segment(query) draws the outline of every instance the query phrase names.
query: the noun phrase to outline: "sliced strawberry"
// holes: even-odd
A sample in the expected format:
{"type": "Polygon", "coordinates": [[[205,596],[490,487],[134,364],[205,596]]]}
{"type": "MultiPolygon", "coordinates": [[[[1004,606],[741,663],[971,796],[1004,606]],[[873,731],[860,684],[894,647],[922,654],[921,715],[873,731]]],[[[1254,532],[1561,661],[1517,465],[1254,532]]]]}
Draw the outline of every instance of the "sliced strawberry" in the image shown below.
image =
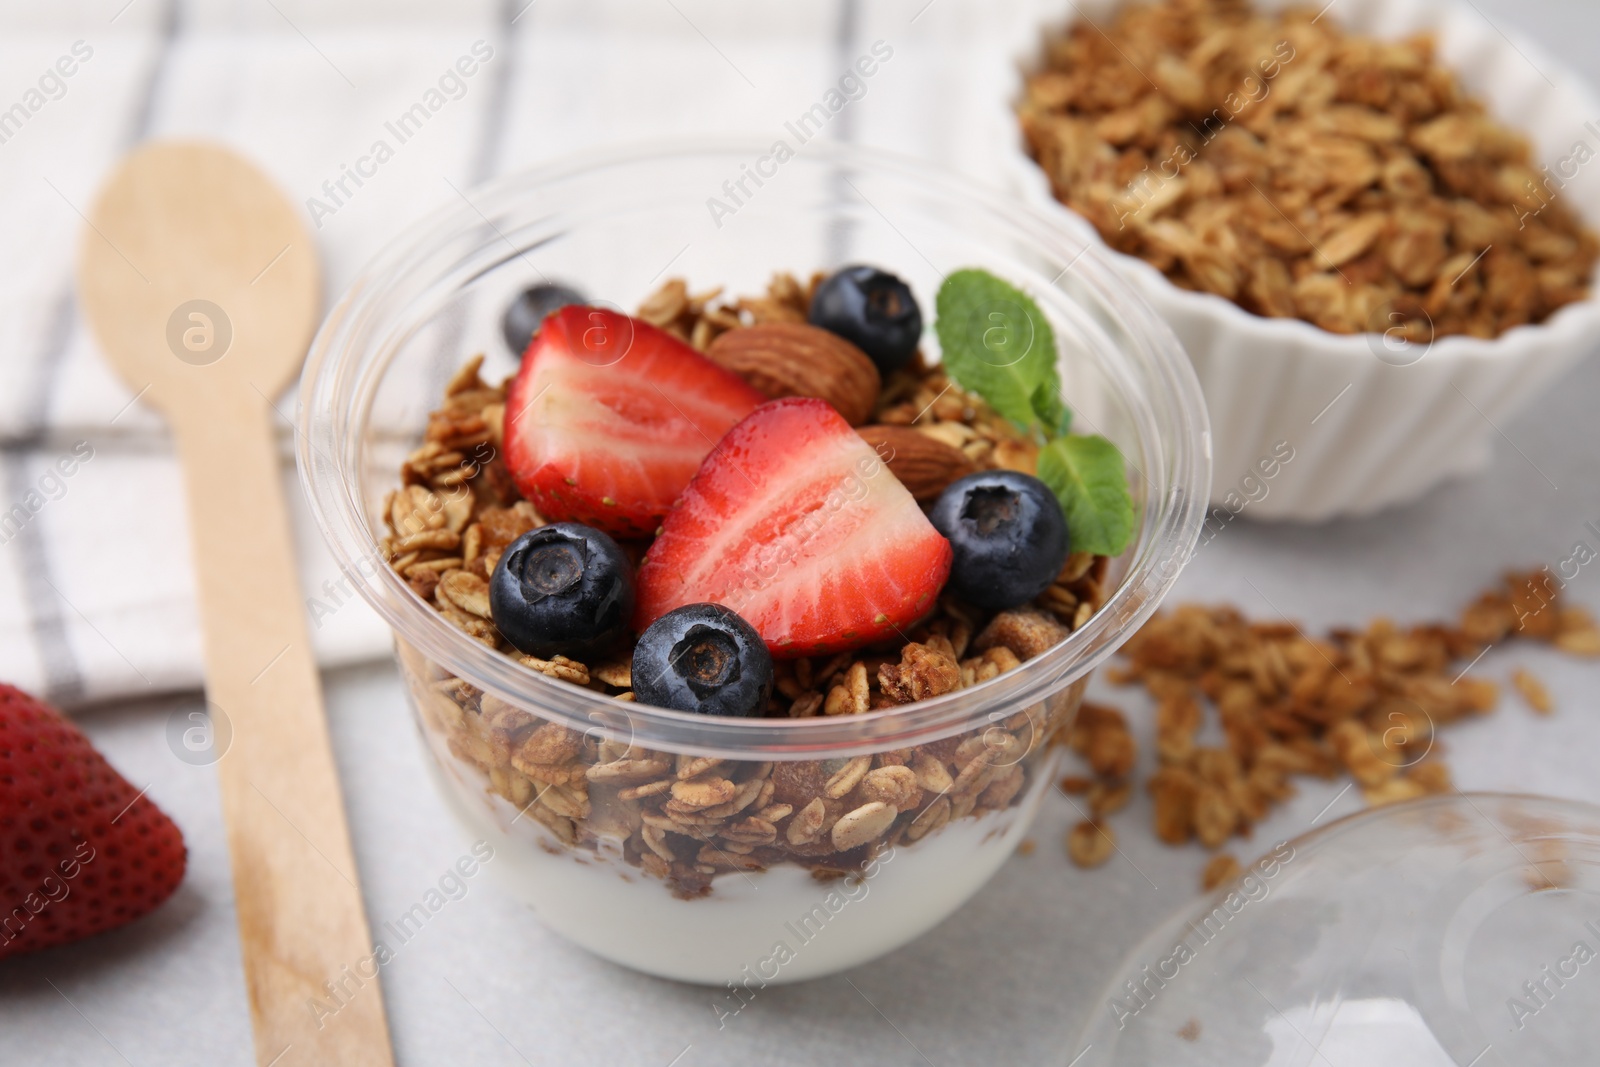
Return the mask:
{"type": "Polygon", "coordinates": [[[730,430],[707,459],[670,513],[640,566],[635,624],[639,630],[670,610],[689,603],[714,602],[732,608],[754,626],[774,655],[789,657],[835,652],[874,643],[912,625],[930,610],[951,568],[952,546],[931,525],[910,494],[868,445],[829,404],[815,398],[789,398],[768,402],[730,430]]]}
{"type": "Polygon", "coordinates": [[[647,323],[599,308],[568,305],[548,317],[530,344],[507,398],[504,439],[507,463],[518,489],[549,520],[582,522],[625,537],[651,534],[722,434],[766,399],[738,376],[714,364],[685,343],[647,323]]]}
{"type": "Polygon", "coordinates": [[[181,833],[170,819],[113,769],[78,730],[53,709],[13,687],[0,684],[0,958],[77,940],[131,921],[159,906],[178,887],[186,867],[186,851],[181,833]]]}

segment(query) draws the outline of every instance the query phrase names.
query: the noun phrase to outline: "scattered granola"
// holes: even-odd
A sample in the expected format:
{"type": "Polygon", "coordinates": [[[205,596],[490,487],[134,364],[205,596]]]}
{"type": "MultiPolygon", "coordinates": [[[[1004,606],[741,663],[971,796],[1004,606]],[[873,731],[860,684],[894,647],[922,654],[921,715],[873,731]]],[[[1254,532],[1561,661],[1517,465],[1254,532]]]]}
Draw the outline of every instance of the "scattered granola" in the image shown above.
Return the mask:
{"type": "MultiPolygon", "coordinates": [[[[668,883],[679,897],[704,896],[717,873],[795,862],[832,876],[858,867],[882,847],[915,842],[952,821],[1014,806],[1054,767],[1048,744],[1082,699],[1082,684],[963,736],[847,760],[756,762],[676,755],[598,738],[534,716],[445,673],[404,643],[400,662],[412,680],[430,742],[481,772],[490,790],[539,822],[567,846],[593,851],[619,848],[625,861],[668,883]]],[[[517,652],[494,627],[486,584],[506,546],[546,521],[515,489],[502,455],[506,386],[483,383],[479,356],[458,371],[383,509],[389,532],[380,545],[390,565],[453,626],[537,672],[624,702],[636,699],[628,653],[590,664],[559,655],[545,660],[517,652]]],[[[1098,609],[1107,594],[1107,558],[1079,553],[1069,556],[1054,583],[1029,607],[998,613],[978,611],[947,596],[894,646],[777,661],[767,716],[795,718],[858,714],[926,699],[985,682],[1056,645],[1098,609]]],[[[951,453],[949,468],[1032,470],[1038,445],[919,357],[884,380],[866,427],[915,434],[951,453]]],[[[734,326],[801,322],[820,276],[804,286],[789,275],[776,276],[764,297],[722,301],[719,292],[692,295],[681,280],[671,280],[644,301],[639,316],[704,350],[734,326]]],[[[1121,804],[1103,797],[1096,809],[1108,813],[1121,804]]],[[[635,563],[644,546],[622,542],[635,563]]]]}
{"type": "MultiPolygon", "coordinates": [[[[1518,636],[1589,656],[1600,630],[1587,610],[1563,605],[1548,570],[1510,574],[1467,606],[1457,624],[1431,623],[1402,628],[1381,617],[1360,631],[1337,628],[1324,639],[1312,639],[1290,621],[1250,622],[1236,608],[1184,605],[1155,615],[1119,652],[1129,663],[1106,674],[1113,683],[1140,683],[1156,702],[1154,747],[1159,766],[1145,784],[1154,801],[1153,828],[1158,839],[1176,846],[1194,839],[1215,850],[1236,836],[1245,838],[1274,805],[1295,794],[1292,776],[1349,774],[1372,806],[1452,791],[1450,771],[1433,751],[1438,728],[1493,711],[1500,699],[1496,683],[1466,673],[1487,647],[1518,636]],[[1211,707],[1224,739],[1220,747],[1199,743],[1211,707]]],[[[1121,711],[1085,702],[1064,738],[1094,774],[1062,779],[1062,791],[1087,798],[1097,821],[1121,806],[1105,798],[1127,794],[1138,746],[1121,711]]],[[[1549,713],[1550,694],[1532,674],[1518,669],[1512,681],[1536,712],[1549,713]]],[[[1238,865],[1220,853],[1205,870],[1203,886],[1220,885],[1238,865]]]]}
{"type": "Polygon", "coordinates": [[[1127,6],[1102,26],[1084,20],[1046,43],[1044,67],[1029,78],[1018,114],[1026,139],[1061,201],[1088,218],[1112,247],[1150,262],[1181,287],[1222,296],[1261,316],[1300,318],[1339,334],[1396,328],[1418,343],[1454,333],[1493,337],[1586,297],[1600,242],[1558,198],[1559,182],[1535,167],[1525,138],[1497,123],[1436,59],[1430,36],[1387,42],[1343,33],[1316,5],[1271,14],[1254,12],[1245,0],[1166,0],[1127,6]]]}
{"type": "Polygon", "coordinates": [[[1208,862],[1202,873],[1201,884],[1203,891],[1209,891],[1231,882],[1242,874],[1243,870],[1238,860],[1229,853],[1219,853],[1208,862]]]}

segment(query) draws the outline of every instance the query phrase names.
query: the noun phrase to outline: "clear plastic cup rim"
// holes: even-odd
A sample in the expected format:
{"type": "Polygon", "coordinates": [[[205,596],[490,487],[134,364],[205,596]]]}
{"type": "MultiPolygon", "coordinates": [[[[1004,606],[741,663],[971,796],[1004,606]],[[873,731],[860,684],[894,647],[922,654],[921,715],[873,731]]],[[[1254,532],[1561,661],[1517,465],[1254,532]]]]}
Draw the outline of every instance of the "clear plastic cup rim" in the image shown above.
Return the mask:
{"type": "MultiPolygon", "coordinates": [[[[852,146],[813,143],[785,167],[822,168],[883,178],[979,211],[998,233],[1050,259],[1117,315],[1117,324],[1134,345],[1149,388],[1122,398],[1134,415],[1146,466],[1160,465],[1135,492],[1140,521],[1120,582],[1100,610],[1058,646],[987,683],[914,704],[844,717],[809,719],[719,719],[622,702],[545,677],[474,640],[447,622],[382,561],[358,485],[361,432],[392,353],[398,323],[385,321],[377,305],[390,288],[418,272],[419,265],[470,231],[494,227],[497,214],[536,198],[551,205],[537,221],[548,228],[561,227],[564,202],[583,195],[570,189],[587,175],[624,168],[642,172],[723,157],[735,166],[768,151],[768,144],[746,140],[711,140],[694,143],[646,143],[586,153],[492,181],[407,228],[371,261],[330,310],[311,344],[299,394],[297,463],[314,517],[339,567],[398,637],[448,672],[497,697],[573,727],[635,738],[651,747],[734,758],[836,758],[926,743],[1031,706],[1089,675],[1153,612],[1191,555],[1202,522],[1210,477],[1210,433],[1203,397],[1180,343],[1150,304],[1071,226],[961,179],[935,174],[918,161],[852,146]]],[[[465,268],[425,282],[432,300],[472,282],[465,268]]]]}

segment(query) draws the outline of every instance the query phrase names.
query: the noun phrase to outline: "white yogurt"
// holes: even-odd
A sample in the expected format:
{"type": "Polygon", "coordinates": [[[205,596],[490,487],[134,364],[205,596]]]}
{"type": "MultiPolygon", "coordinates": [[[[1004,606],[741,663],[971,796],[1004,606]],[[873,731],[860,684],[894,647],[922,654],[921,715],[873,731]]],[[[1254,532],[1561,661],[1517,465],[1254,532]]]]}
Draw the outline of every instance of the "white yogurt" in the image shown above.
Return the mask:
{"type": "Polygon", "coordinates": [[[556,932],[606,959],[661,977],[717,985],[731,983],[752,989],[834,974],[901,947],[943,920],[987,881],[1011,853],[1033,819],[1050,774],[1038,772],[1021,804],[952,822],[916,842],[904,844],[878,857],[863,879],[843,878],[824,884],[796,863],[761,871],[719,873],[708,896],[690,900],[675,898],[666,884],[615,856],[566,847],[531,817],[517,818],[514,806],[475,785],[470,769],[428,762],[449,807],[470,834],[488,841],[497,850],[490,876],[527,903],[556,932]]]}

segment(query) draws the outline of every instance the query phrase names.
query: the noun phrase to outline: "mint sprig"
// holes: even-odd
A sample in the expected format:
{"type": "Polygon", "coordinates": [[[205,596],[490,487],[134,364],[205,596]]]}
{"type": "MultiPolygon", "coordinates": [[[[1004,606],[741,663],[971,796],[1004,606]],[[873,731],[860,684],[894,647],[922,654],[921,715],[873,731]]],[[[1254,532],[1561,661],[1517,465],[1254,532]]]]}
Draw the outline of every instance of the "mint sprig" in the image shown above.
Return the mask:
{"type": "Polygon", "coordinates": [[[1039,454],[1036,475],[1058,496],[1066,516],[1073,549],[1097,555],[1115,556],[1125,548],[1133,533],[1134,511],[1122,454],[1112,442],[1099,435],[1067,435],[1051,440],[1039,454]]]}
{"type": "Polygon", "coordinates": [[[970,268],[950,273],[937,292],[935,326],[946,371],[963,388],[978,395],[1009,420],[1032,431],[1045,443],[1038,460],[1038,476],[1058,498],[1066,516],[1073,550],[1114,557],[1125,549],[1134,531],[1134,511],[1123,456],[1113,443],[1101,436],[1070,434],[1072,414],[1062,401],[1054,331],[1035,302],[1026,293],[982,269],[970,268]]]}
{"type": "Polygon", "coordinates": [[[1049,423],[1059,423],[1060,383],[1056,367],[1056,345],[1050,324],[1030,297],[1001,279],[980,269],[963,269],[948,275],[937,294],[935,327],[947,371],[963,387],[982,396],[995,410],[1021,426],[1042,418],[1035,400],[1051,404],[1049,423]]]}
{"type": "Polygon", "coordinates": [[[1072,413],[1060,398],[1059,386],[1041,383],[1030,398],[1031,405],[1041,422],[1045,435],[1049,437],[1064,435],[1070,432],[1072,413]]]}

